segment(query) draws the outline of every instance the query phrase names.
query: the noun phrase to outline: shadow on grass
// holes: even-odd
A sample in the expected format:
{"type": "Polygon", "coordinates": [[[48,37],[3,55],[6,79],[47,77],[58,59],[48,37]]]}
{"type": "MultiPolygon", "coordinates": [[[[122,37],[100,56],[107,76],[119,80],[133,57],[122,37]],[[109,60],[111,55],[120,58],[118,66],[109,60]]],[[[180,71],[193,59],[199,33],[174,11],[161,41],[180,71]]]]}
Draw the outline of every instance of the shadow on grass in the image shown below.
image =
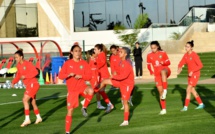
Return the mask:
{"type": "Polygon", "coordinates": [[[177,91],[180,93],[181,98],[182,106],[184,106],[184,102],[186,97],[186,89],[185,89],[179,86],[181,85],[177,84],[176,84],[172,90],[172,94],[174,94],[176,90],[177,91]]]}
{"type": "Polygon", "coordinates": [[[198,85],[196,88],[196,90],[199,94],[202,99],[202,100],[205,105],[205,106],[204,110],[208,113],[214,118],[215,118],[215,106],[211,104],[210,100],[211,101],[215,101],[215,92],[204,86],[202,86],[198,85]]]}
{"type": "Polygon", "coordinates": [[[156,96],[155,97],[161,109],[160,102],[160,98],[159,93],[156,86],[155,85],[151,91],[152,96],[156,96]]]}
{"type": "Polygon", "coordinates": [[[133,101],[133,105],[134,106],[130,107],[130,113],[129,122],[131,120],[134,114],[134,111],[138,106],[139,105],[141,104],[143,97],[143,91],[141,91],[141,88],[140,90],[138,86],[135,86],[133,90],[133,98],[132,103],[133,101]]]}
{"type": "MultiPolygon", "coordinates": [[[[6,126],[12,122],[13,121],[23,116],[24,114],[24,108],[22,108],[12,113],[11,114],[4,117],[0,119],[0,121],[2,121],[6,119],[11,118],[11,119],[0,126],[0,128],[2,128],[6,126]]],[[[38,107],[44,103],[45,103],[50,100],[55,99],[57,99],[60,93],[58,92],[59,93],[55,93],[52,95],[41,98],[38,100],[37,99],[37,103],[38,107]]]]}
{"type": "MultiPolygon", "coordinates": [[[[97,120],[97,122],[101,122],[102,118],[103,117],[108,114],[111,114],[109,113],[105,113],[105,111],[103,110],[96,109],[89,115],[88,116],[84,121],[83,121],[76,126],[71,132],[71,134],[74,133],[79,129],[85,124],[93,117],[100,115],[97,120]],[[104,112],[101,116],[100,113],[102,112],[104,112]]],[[[119,101],[117,99],[119,98],[115,96],[121,96],[119,94],[119,90],[115,89],[116,90],[109,90],[109,92],[107,94],[110,100],[113,105],[117,104],[119,101]],[[116,95],[115,94],[116,92],[116,95]]],[[[96,103],[97,102],[91,102],[89,106],[96,103]]]]}

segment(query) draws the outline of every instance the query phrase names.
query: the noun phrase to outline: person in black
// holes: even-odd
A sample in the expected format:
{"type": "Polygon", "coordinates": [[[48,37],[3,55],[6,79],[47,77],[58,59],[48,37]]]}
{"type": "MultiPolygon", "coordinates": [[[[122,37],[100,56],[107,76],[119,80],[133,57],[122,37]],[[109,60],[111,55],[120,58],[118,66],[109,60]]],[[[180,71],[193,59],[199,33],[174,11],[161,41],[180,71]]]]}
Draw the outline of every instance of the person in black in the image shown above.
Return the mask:
{"type": "Polygon", "coordinates": [[[139,42],[136,42],[135,45],[135,49],[134,47],[133,53],[135,64],[136,75],[135,79],[139,78],[137,77],[142,78],[142,71],[143,73],[142,66],[142,60],[143,62],[142,55],[142,48],[141,50],[139,42]]]}

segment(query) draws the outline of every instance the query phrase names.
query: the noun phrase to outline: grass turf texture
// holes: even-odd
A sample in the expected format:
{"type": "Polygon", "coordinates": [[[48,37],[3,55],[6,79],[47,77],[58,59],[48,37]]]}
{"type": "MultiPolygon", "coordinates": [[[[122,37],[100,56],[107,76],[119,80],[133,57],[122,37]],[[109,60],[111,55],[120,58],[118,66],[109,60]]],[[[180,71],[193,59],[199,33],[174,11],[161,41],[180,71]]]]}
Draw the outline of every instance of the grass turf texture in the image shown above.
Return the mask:
{"type": "MultiPolygon", "coordinates": [[[[215,134],[215,128],[214,130],[215,123],[214,119],[215,115],[215,92],[214,85],[198,85],[197,90],[206,106],[206,108],[202,110],[197,110],[193,109],[197,106],[196,100],[192,99],[187,112],[180,112],[180,110],[183,106],[183,102],[185,97],[185,91],[186,85],[182,84],[178,85],[170,82],[167,99],[167,115],[162,116],[158,115],[160,109],[158,101],[158,95],[157,90],[153,84],[136,85],[136,88],[134,92],[133,101],[134,105],[131,109],[130,120],[130,125],[126,127],[119,127],[119,125],[123,120],[123,111],[120,110],[121,107],[120,94],[118,90],[107,90],[109,97],[116,108],[111,113],[107,114],[102,110],[97,110],[96,105],[95,96],[94,98],[89,106],[88,110],[89,118],[84,118],[81,113],[81,107],[75,109],[73,116],[73,123],[71,129],[72,133],[81,134],[93,134],[97,133],[102,134],[119,134],[123,133],[128,134],[132,133],[141,134],[145,133],[148,134],[170,134],[174,133],[181,134],[193,134],[200,133],[215,134]]],[[[37,101],[44,121],[40,124],[36,125],[33,124],[36,118],[32,110],[30,115],[32,124],[24,128],[19,128],[24,119],[23,106],[21,102],[19,102],[12,104],[1,104],[10,102],[21,101],[24,90],[22,89],[0,89],[0,134],[11,134],[60,134],[64,133],[64,129],[66,110],[66,87],[61,85],[58,86],[54,85],[42,86],[38,93],[37,97],[39,100],[37,101]],[[18,97],[11,97],[15,92],[18,97]]]]}

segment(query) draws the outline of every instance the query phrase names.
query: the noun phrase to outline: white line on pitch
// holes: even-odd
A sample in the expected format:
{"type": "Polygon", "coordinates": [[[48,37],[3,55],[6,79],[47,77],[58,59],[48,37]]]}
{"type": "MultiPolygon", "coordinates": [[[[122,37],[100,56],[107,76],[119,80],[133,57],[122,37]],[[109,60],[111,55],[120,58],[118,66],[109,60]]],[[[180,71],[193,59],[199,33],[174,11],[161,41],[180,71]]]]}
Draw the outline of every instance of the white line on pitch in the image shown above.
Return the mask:
{"type": "MultiPolygon", "coordinates": [[[[37,99],[35,100],[47,100],[48,99],[59,98],[67,96],[68,95],[60,95],[62,96],[52,97],[48,97],[37,99]]],[[[2,105],[13,104],[23,102],[21,101],[14,101],[14,102],[0,103],[0,105],[2,105]]]]}

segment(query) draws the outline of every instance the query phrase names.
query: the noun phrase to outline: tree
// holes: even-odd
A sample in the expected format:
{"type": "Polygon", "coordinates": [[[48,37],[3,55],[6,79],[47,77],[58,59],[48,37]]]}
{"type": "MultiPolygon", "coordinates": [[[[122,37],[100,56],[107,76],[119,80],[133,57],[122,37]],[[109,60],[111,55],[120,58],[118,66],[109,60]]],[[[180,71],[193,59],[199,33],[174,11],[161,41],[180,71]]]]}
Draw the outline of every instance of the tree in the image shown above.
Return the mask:
{"type": "Polygon", "coordinates": [[[181,33],[179,32],[174,32],[170,35],[170,39],[174,40],[178,40],[181,36],[181,33]]]}
{"type": "Polygon", "coordinates": [[[148,20],[148,15],[146,14],[140,14],[137,19],[136,19],[133,27],[135,28],[131,30],[133,31],[126,29],[126,27],[125,26],[120,24],[121,25],[115,25],[114,29],[114,33],[117,34],[119,39],[126,44],[131,46],[132,47],[137,40],[138,42],[138,34],[140,33],[140,29],[144,27],[147,24],[148,20]]]}

